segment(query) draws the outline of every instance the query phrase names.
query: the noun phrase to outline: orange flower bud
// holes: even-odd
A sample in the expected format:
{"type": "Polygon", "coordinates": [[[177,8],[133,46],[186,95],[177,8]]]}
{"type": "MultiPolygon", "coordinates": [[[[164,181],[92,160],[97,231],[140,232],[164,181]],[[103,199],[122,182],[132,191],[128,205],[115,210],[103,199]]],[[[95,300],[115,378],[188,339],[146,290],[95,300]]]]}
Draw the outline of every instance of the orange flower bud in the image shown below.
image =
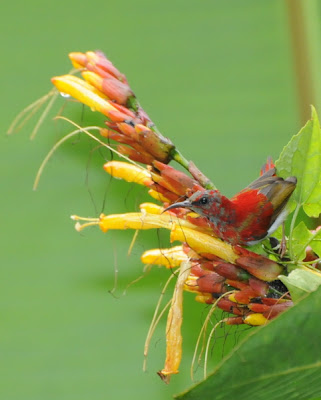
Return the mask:
{"type": "Polygon", "coordinates": [[[168,163],[171,159],[172,155],[172,151],[176,148],[171,141],[160,134],[155,132],[149,128],[140,124],[136,124],[135,129],[139,136],[139,141],[142,146],[154,157],[154,159],[158,160],[164,163],[168,163]]]}
{"type": "Polygon", "coordinates": [[[256,303],[250,303],[249,305],[248,303],[248,308],[252,311],[256,313],[262,313],[270,310],[271,308],[272,307],[264,304],[256,303]]]}
{"type": "Polygon", "coordinates": [[[212,304],[213,302],[213,297],[211,293],[205,294],[207,293],[203,293],[201,294],[197,294],[195,298],[196,301],[202,303],[208,304],[212,304]]]}
{"type": "Polygon", "coordinates": [[[125,123],[118,123],[117,126],[118,129],[125,135],[131,138],[135,141],[138,141],[139,138],[135,129],[132,125],[125,123]]]}
{"type": "Polygon", "coordinates": [[[243,317],[228,317],[230,318],[227,318],[223,321],[228,325],[239,325],[244,324],[243,317]]]}
{"type": "Polygon", "coordinates": [[[282,267],[277,263],[261,255],[252,252],[239,246],[234,246],[234,250],[239,256],[235,261],[236,264],[256,277],[262,280],[267,282],[275,280],[280,275],[282,271],[282,267]]]}
{"type": "Polygon", "coordinates": [[[160,184],[168,189],[181,196],[186,195],[188,189],[192,189],[197,182],[182,172],[177,170],[170,166],[160,162],[156,160],[153,164],[160,173],[162,178],[159,182],[160,184]]]}
{"type": "Polygon", "coordinates": [[[203,277],[201,276],[207,275],[212,273],[212,271],[205,269],[202,264],[198,261],[193,261],[192,264],[191,273],[196,276],[199,277],[203,277]]]}
{"type": "Polygon", "coordinates": [[[217,272],[218,273],[228,279],[244,281],[248,280],[250,275],[245,271],[243,269],[239,268],[232,264],[231,263],[227,263],[223,261],[213,261],[211,262],[205,262],[204,265],[207,268],[217,272]]]}
{"type": "Polygon", "coordinates": [[[217,304],[219,308],[226,312],[235,314],[240,316],[247,312],[246,308],[243,308],[239,307],[236,303],[224,297],[220,299],[217,304]]]}
{"type": "Polygon", "coordinates": [[[79,69],[86,67],[88,60],[87,62],[87,58],[85,54],[80,52],[72,52],[68,54],[74,68],[79,69]]]}
{"type": "Polygon", "coordinates": [[[257,295],[255,291],[254,292],[251,288],[247,288],[239,291],[237,291],[232,295],[229,298],[230,300],[240,304],[249,304],[251,299],[257,297],[257,295]]]}
{"type": "Polygon", "coordinates": [[[126,82],[127,82],[125,76],[121,73],[119,71],[112,63],[112,62],[107,59],[103,52],[99,51],[98,51],[93,52],[91,51],[86,53],[87,61],[87,62],[95,65],[113,76],[121,81],[126,82]]]}
{"type": "MultiPolygon", "coordinates": [[[[155,193],[159,193],[159,197],[153,197],[158,200],[161,200],[161,198],[164,198],[165,202],[171,203],[177,201],[179,198],[180,197],[176,194],[166,189],[162,186],[154,183],[152,186],[152,188],[155,193]]],[[[153,174],[153,179],[155,182],[156,175],[157,174],[153,174]]]]}
{"type": "Polygon", "coordinates": [[[270,310],[264,312],[263,315],[265,318],[270,319],[271,319],[275,317],[279,314],[284,311],[288,308],[293,306],[293,302],[291,301],[283,301],[285,302],[281,302],[270,307],[270,310]]]}
{"type": "Polygon", "coordinates": [[[117,145],[117,150],[122,154],[128,156],[131,160],[145,164],[151,164],[153,160],[152,156],[146,153],[144,154],[134,149],[127,146],[121,145],[117,145]]]}
{"type": "Polygon", "coordinates": [[[102,81],[100,90],[107,95],[110,99],[115,101],[119,104],[126,105],[129,97],[134,95],[130,88],[127,84],[115,79],[113,79],[103,78],[102,81]]]}
{"type": "Polygon", "coordinates": [[[227,290],[224,283],[225,279],[225,278],[214,272],[210,273],[198,278],[197,282],[199,289],[200,292],[215,293],[222,294],[220,293],[225,293],[227,290]]]}
{"type": "Polygon", "coordinates": [[[249,284],[252,289],[257,294],[255,295],[263,297],[266,296],[269,290],[269,284],[261,280],[251,277],[249,280],[249,284]]]}
{"type": "MultiPolygon", "coordinates": [[[[127,115],[130,118],[127,118],[126,122],[128,125],[128,122],[133,123],[131,124],[136,123],[136,124],[140,123],[140,119],[138,118],[137,117],[135,113],[126,107],[113,101],[113,106],[121,112],[127,115]]],[[[117,127],[119,127],[119,123],[118,122],[117,127]]]]}

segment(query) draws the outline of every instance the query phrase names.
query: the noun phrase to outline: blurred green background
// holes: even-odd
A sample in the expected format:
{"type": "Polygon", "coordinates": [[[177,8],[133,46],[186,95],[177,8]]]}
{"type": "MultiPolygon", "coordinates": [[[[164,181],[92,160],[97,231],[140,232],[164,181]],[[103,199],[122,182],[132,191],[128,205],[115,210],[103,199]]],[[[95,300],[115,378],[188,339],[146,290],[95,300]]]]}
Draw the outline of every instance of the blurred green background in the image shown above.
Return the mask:
{"type": "MultiPolygon", "coordinates": [[[[2,106],[0,111],[2,129],[0,153],[2,249],[0,253],[1,267],[1,370],[0,396],[5,400],[76,399],[167,399],[190,385],[189,369],[195,342],[207,309],[194,301],[192,295],[186,294],[184,325],[184,356],[180,372],[167,387],[154,372],[163,367],[165,321],[157,330],[151,347],[147,373],[142,371],[144,341],[158,297],[170,272],[156,268],[143,279],[123,292],[127,285],[142,274],[143,267],[139,258],[142,251],[167,243],[167,233],[150,232],[140,235],[131,256],[126,255],[133,232],[111,232],[105,235],[94,228],[80,234],[74,231],[69,215],[97,216],[104,207],[106,212],[132,211],[146,196],[142,190],[118,181],[110,181],[101,168],[104,159],[111,155],[95,152],[93,143],[80,138],[63,146],[52,158],[43,175],[37,192],[32,191],[33,180],[40,163],[58,137],[70,131],[70,126],[47,119],[32,143],[28,136],[36,121],[35,117],[18,134],[8,137],[5,133],[15,115],[27,105],[51,89],[50,76],[68,73],[70,66],[67,54],[71,51],[103,50],[121,71],[125,73],[142,104],[164,135],[170,137],[186,157],[193,160],[225,194],[232,195],[256,177],[267,156],[277,157],[292,135],[298,131],[309,114],[309,103],[319,106],[320,80],[317,73],[320,50],[319,18],[320,8],[314,0],[305,3],[298,1],[187,1],[95,1],[90,2],[68,1],[43,2],[31,0],[6,2],[2,7],[1,40],[2,46],[1,69],[2,106]],[[119,269],[117,287],[113,295],[115,269],[119,269]]],[[[97,117],[79,105],[67,104],[60,98],[58,108],[65,104],[65,113],[81,124],[92,123],[97,117]]],[[[222,341],[213,348],[213,358],[221,359],[222,341]]]]}

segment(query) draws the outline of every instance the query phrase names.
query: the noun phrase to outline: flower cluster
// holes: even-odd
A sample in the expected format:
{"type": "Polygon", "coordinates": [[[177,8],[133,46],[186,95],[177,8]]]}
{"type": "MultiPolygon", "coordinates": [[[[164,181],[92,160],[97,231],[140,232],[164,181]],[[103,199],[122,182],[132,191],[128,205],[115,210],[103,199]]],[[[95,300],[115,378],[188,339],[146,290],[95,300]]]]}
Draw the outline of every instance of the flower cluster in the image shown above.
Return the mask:
{"type": "MultiPolygon", "coordinates": [[[[293,304],[285,286],[277,279],[283,270],[283,266],[274,260],[246,249],[238,245],[232,245],[215,237],[207,218],[185,208],[175,208],[167,211],[166,207],[182,199],[188,198],[194,193],[215,187],[208,178],[197,169],[195,165],[184,158],[171,141],[161,134],[138,102],[126,79],[100,51],[83,53],[71,53],[69,56],[75,68],[80,70],[83,79],[70,75],[66,75],[52,78],[52,82],[61,93],[65,93],[106,116],[106,127],[100,128],[101,137],[115,140],[118,144],[117,150],[129,161],[109,161],[104,166],[105,171],[114,177],[146,186],[151,197],[163,204],[148,203],[142,204],[139,212],[114,215],[102,215],[98,218],[86,219],[86,223],[80,224],[81,217],[73,216],[79,230],[89,225],[98,225],[103,232],[113,229],[143,229],[164,228],[170,230],[171,242],[180,241],[180,245],[167,249],[157,249],[146,251],[142,256],[143,263],[163,265],[167,268],[177,268],[175,289],[168,315],[166,331],[167,349],[165,367],[158,373],[167,383],[172,374],[178,373],[182,349],[181,329],[183,306],[183,291],[194,292],[197,301],[215,306],[230,314],[224,321],[228,324],[262,325],[293,304]],[[191,177],[167,164],[174,159],[188,170],[191,177]]],[[[272,165],[267,165],[266,170],[271,169],[272,165]]]]}

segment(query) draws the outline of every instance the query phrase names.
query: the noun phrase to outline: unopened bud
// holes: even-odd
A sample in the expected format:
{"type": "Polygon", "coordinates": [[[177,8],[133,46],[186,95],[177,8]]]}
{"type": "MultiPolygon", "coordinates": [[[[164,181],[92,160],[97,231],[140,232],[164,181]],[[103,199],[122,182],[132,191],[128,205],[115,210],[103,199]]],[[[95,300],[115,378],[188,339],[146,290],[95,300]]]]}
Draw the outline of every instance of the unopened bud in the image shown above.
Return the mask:
{"type": "Polygon", "coordinates": [[[236,264],[244,269],[257,278],[267,282],[275,280],[280,275],[282,271],[282,267],[277,263],[261,255],[252,252],[239,246],[234,246],[233,248],[236,254],[239,254],[235,261],[236,264]]]}
{"type": "Polygon", "coordinates": [[[252,326],[259,326],[264,325],[269,321],[260,313],[254,313],[249,315],[244,318],[244,323],[245,323],[252,326]]]}

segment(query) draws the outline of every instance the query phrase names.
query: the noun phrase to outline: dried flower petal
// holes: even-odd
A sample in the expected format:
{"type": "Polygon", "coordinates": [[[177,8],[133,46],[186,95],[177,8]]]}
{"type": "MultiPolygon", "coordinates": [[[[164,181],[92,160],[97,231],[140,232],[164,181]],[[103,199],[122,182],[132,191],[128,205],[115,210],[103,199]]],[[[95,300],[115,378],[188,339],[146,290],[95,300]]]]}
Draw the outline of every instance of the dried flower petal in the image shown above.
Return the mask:
{"type": "Polygon", "coordinates": [[[167,383],[169,383],[171,375],[179,372],[178,368],[180,364],[182,355],[182,341],[181,328],[183,317],[183,290],[185,282],[189,274],[190,268],[190,264],[187,262],[182,262],[176,283],[167,320],[166,331],[166,359],[164,368],[157,374],[167,383]]]}

